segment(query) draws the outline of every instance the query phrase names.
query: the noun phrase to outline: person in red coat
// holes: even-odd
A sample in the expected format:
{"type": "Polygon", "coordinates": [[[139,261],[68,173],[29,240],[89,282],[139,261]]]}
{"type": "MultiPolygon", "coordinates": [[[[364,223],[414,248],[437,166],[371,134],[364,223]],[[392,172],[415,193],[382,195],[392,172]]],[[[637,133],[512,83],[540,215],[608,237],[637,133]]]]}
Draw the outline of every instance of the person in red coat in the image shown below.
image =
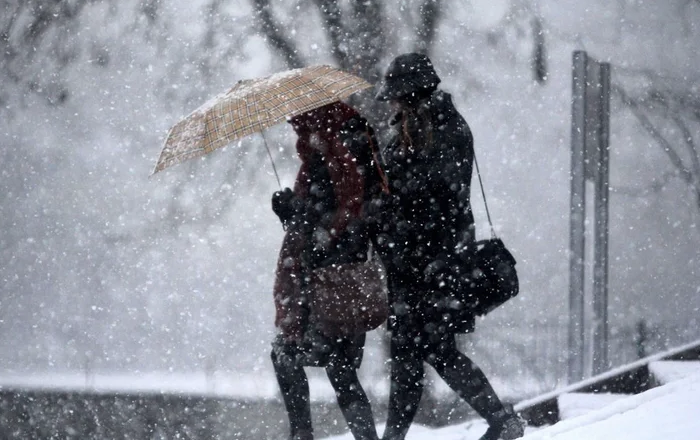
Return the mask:
{"type": "Polygon", "coordinates": [[[293,189],[287,188],[272,195],[272,206],[286,230],[278,261],[274,289],[278,334],[274,341],[271,357],[289,419],[291,440],[312,440],[313,434],[310,411],[308,381],[303,366],[324,367],[337,396],[338,403],[352,433],[357,440],[378,440],[371,407],[356,373],[362,361],[365,335],[338,338],[324,335],[314,323],[309,313],[307,281],[312,270],[334,264],[366,261],[369,244],[369,228],[364,218],[364,206],[381,183],[377,166],[372,157],[373,134],[365,119],[349,106],[339,101],[294,117],[289,121],[298,136],[296,147],[301,164],[293,189]]]}

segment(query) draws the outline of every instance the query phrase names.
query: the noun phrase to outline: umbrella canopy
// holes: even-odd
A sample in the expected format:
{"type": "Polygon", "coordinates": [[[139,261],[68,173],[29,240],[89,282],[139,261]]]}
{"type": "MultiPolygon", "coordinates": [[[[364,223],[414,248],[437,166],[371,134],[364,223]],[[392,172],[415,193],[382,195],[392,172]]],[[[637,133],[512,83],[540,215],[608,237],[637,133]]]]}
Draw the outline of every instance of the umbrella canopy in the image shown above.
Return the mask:
{"type": "Polygon", "coordinates": [[[292,117],[345,98],[356,92],[371,87],[369,83],[359,77],[327,65],[322,65],[290,70],[259,79],[241,80],[227,92],[213,98],[173,126],[169,132],[153,173],[192,158],[199,157],[224,146],[237,139],[258,132],[292,117]]]}

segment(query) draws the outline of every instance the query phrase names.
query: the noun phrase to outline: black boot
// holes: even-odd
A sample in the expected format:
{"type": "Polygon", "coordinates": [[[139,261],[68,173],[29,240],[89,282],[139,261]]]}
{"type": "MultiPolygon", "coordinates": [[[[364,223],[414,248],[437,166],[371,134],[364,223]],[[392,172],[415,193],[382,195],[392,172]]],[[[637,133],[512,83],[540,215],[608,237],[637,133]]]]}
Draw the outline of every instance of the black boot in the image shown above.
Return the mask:
{"type": "Polygon", "coordinates": [[[513,410],[512,405],[505,405],[505,410],[501,416],[490,421],[489,427],[484,435],[479,440],[513,440],[523,437],[524,433],[524,423],[513,410]]]}
{"type": "Polygon", "coordinates": [[[503,404],[481,369],[465,355],[457,350],[453,338],[446,340],[436,351],[438,355],[434,359],[430,359],[432,365],[449,386],[481,416],[489,423],[489,428],[480,440],[510,440],[522,437],[524,433],[523,424],[514,412],[512,406],[503,404]]]}

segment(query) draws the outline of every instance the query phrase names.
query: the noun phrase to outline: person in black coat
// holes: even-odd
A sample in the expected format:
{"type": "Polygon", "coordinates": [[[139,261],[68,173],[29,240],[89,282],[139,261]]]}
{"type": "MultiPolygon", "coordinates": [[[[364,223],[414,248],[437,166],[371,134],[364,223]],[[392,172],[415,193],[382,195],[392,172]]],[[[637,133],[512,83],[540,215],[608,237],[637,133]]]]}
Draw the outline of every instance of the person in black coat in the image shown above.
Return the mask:
{"type": "Polygon", "coordinates": [[[474,222],[470,201],[470,186],[474,156],[472,135],[467,123],[454,106],[449,94],[437,89],[440,80],[428,56],[412,53],[398,56],[391,62],[376,99],[390,102],[397,114],[390,121],[396,133],[382,152],[389,190],[372,203],[377,246],[387,271],[389,290],[390,312],[388,327],[391,333],[391,375],[390,396],[384,440],[403,440],[416,413],[422,394],[425,362],[432,366],[449,386],[490,424],[482,440],[509,440],[523,436],[523,425],[510,406],[503,404],[478,366],[456,348],[455,333],[473,331],[475,314],[449,294],[454,285],[449,270],[456,258],[469,259],[476,247],[474,222]]]}

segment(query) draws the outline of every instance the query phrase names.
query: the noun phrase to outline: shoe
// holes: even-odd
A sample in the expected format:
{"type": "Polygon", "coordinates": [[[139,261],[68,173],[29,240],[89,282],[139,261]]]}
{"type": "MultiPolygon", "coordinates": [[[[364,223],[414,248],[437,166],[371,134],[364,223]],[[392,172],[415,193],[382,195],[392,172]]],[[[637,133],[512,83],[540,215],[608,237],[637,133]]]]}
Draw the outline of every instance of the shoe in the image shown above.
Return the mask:
{"type": "Polygon", "coordinates": [[[514,440],[523,437],[524,433],[524,423],[516,414],[510,414],[501,422],[490,425],[485,434],[479,440],[514,440]]]}

